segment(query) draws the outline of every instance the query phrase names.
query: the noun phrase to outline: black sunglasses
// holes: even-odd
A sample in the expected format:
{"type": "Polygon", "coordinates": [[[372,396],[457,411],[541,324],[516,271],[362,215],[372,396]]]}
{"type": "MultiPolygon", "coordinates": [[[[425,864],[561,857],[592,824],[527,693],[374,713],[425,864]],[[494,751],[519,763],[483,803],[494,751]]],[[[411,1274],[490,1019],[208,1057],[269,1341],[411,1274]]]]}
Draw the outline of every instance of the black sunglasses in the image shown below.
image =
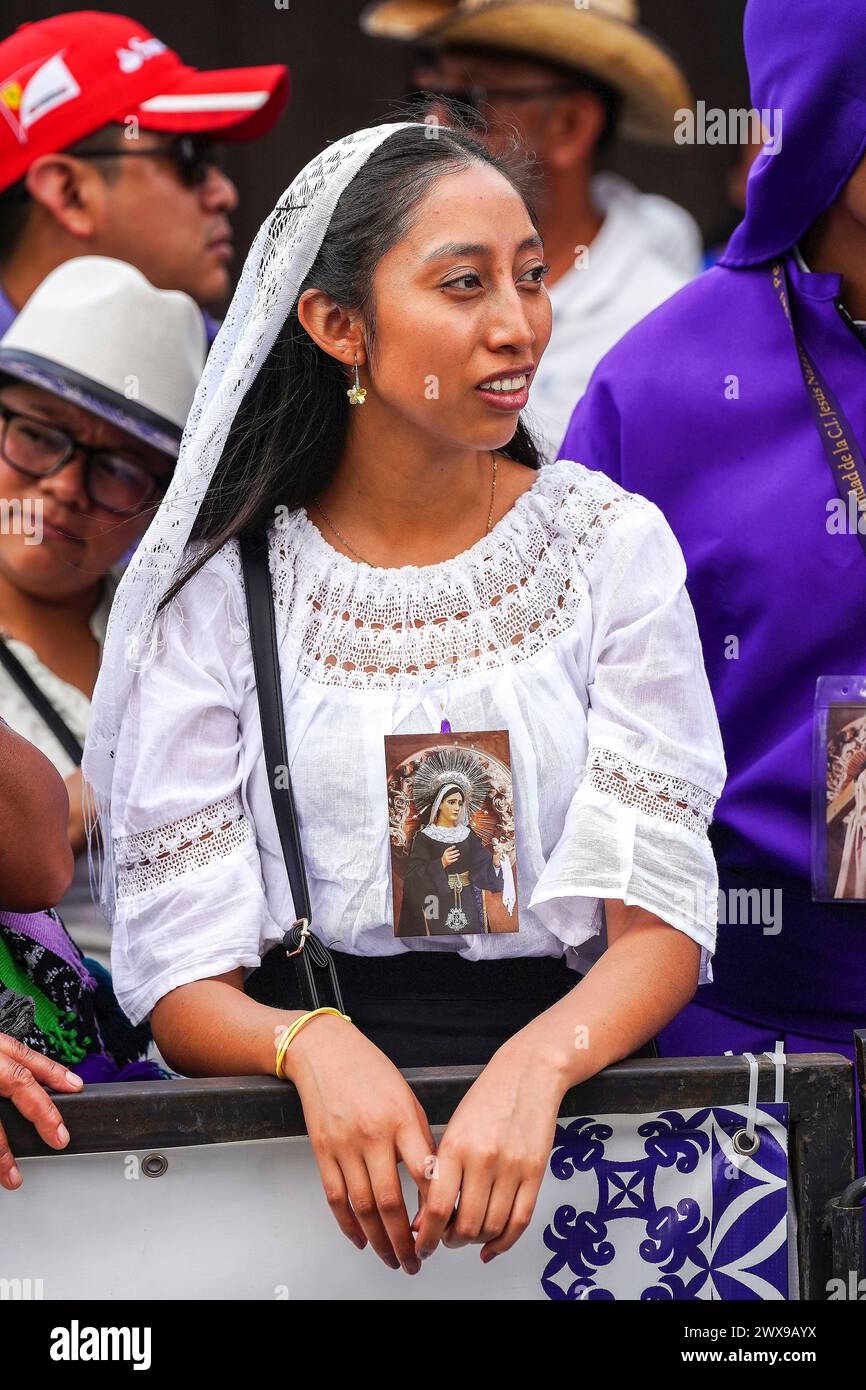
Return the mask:
{"type": "Polygon", "coordinates": [[[68,465],[78,452],[85,458],[84,478],[85,490],[94,505],[120,516],[135,516],[156,495],[162,493],[169,478],[156,476],[138,462],[120,453],[87,445],[62,428],[40,418],[10,408],[0,403],[0,457],[13,469],[29,477],[52,477],[68,465]]]}
{"type": "Polygon", "coordinates": [[[184,133],[166,145],[145,149],[113,149],[87,151],[80,153],[70,152],[75,158],[88,159],[135,157],[167,158],[173,163],[182,182],[188,187],[198,187],[206,182],[212,169],[221,167],[212,142],[200,136],[184,133]]]}

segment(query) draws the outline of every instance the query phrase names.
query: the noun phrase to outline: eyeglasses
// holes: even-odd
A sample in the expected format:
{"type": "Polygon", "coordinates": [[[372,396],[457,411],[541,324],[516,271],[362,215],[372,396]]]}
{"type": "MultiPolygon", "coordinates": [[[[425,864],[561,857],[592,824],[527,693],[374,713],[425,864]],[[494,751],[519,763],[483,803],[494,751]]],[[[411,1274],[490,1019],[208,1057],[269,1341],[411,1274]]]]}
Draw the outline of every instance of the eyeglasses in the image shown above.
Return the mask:
{"type": "Polygon", "coordinates": [[[415,89],[408,93],[408,101],[433,102],[440,100],[464,104],[479,115],[484,105],[491,105],[496,101],[507,101],[511,102],[534,99],[547,96],[565,94],[577,90],[575,83],[561,82],[525,87],[509,87],[491,88],[475,85],[459,88],[447,88],[415,89]]]}
{"type": "Polygon", "coordinates": [[[220,169],[219,160],[210,141],[191,134],[185,134],[178,137],[169,144],[147,149],[113,149],[87,151],[80,153],[71,152],[75,158],[86,159],[137,157],[167,158],[174,163],[181,182],[188,187],[198,187],[206,182],[212,169],[220,169]]]}
{"type": "Polygon", "coordinates": [[[122,454],[86,445],[64,430],[48,424],[43,420],[9,408],[0,404],[0,456],[13,469],[32,477],[51,477],[69,464],[75,454],[83,454],[85,459],[85,488],[91,503],[118,515],[131,516],[137,514],[146,502],[163,489],[163,482],[140,464],[122,454]]]}

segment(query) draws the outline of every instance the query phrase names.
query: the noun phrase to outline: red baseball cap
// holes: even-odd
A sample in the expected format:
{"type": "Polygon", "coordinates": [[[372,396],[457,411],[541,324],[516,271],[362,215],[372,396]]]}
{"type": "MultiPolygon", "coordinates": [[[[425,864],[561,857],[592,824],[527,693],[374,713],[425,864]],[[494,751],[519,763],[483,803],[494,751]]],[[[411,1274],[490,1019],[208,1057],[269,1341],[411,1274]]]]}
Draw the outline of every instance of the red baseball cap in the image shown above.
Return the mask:
{"type": "Polygon", "coordinates": [[[0,192],[21,178],[37,155],[61,151],[109,122],[135,117],[142,129],[174,133],[206,132],[225,141],[255,139],[272,127],[289,100],[289,70],[283,64],[203,72],[189,66],[137,21],[115,14],[82,10],[23,25],[0,44],[0,192]]]}

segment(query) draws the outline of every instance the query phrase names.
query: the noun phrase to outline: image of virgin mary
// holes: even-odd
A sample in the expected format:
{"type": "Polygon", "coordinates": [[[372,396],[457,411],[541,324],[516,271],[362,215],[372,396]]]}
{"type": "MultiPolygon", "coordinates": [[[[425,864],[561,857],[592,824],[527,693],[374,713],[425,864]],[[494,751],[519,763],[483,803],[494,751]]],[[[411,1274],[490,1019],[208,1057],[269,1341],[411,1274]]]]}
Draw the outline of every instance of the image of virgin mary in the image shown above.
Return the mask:
{"type": "Polygon", "coordinates": [[[845,837],[834,895],[838,899],[859,900],[866,899],[866,751],[861,747],[852,754],[848,764],[848,772],[853,788],[853,807],[844,819],[845,837]]]}
{"type": "MultiPolygon", "coordinates": [[[[827,824],[835,828],[837,840],[844,825],[844,842],[841,848],[841,858],[832,895],[837,899],[863,901],[866,897],[866,717],[861,716],[847,724],[831,741],[828,750],[827,793],[828,804],[827,824]]],[[[833,872],[831,851],[831,883],[833,872]]]]}
{"type": "Polygon", "coordinates": [[[514,908],[515,893],[510,861],[502,848],[489,849],[470,824],[470,813],[482,805],[489,789],[485,778],[469,755],[462,751],[457,755],[434,754],[416,775],[413,799],[423,807],[424,823],[414,835],[404,877],[397,936],[487,933],[489,929],[485,892],[501,893],[509,914],[514,908]]]}

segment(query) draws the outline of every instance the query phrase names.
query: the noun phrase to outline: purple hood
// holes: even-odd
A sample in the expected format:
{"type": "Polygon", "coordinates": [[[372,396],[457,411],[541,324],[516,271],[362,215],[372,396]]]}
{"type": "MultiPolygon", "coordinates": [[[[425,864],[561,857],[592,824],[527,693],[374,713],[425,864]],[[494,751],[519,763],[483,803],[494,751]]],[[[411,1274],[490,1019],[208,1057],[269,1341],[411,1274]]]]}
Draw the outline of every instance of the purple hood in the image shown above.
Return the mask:
{"type": "Polygon", "coordinates": [[[762,152],[754,164],[748,183],[746,217],[734,234],[720,263],[733,269],[765,262],[791,248],[837,197],[866,152],[866,3],[862,0],[749,0],[745,14],[744,37],[751,84],[751,105],[759,110],[782,111],[782,146],[775,155],[762,152]]]}

